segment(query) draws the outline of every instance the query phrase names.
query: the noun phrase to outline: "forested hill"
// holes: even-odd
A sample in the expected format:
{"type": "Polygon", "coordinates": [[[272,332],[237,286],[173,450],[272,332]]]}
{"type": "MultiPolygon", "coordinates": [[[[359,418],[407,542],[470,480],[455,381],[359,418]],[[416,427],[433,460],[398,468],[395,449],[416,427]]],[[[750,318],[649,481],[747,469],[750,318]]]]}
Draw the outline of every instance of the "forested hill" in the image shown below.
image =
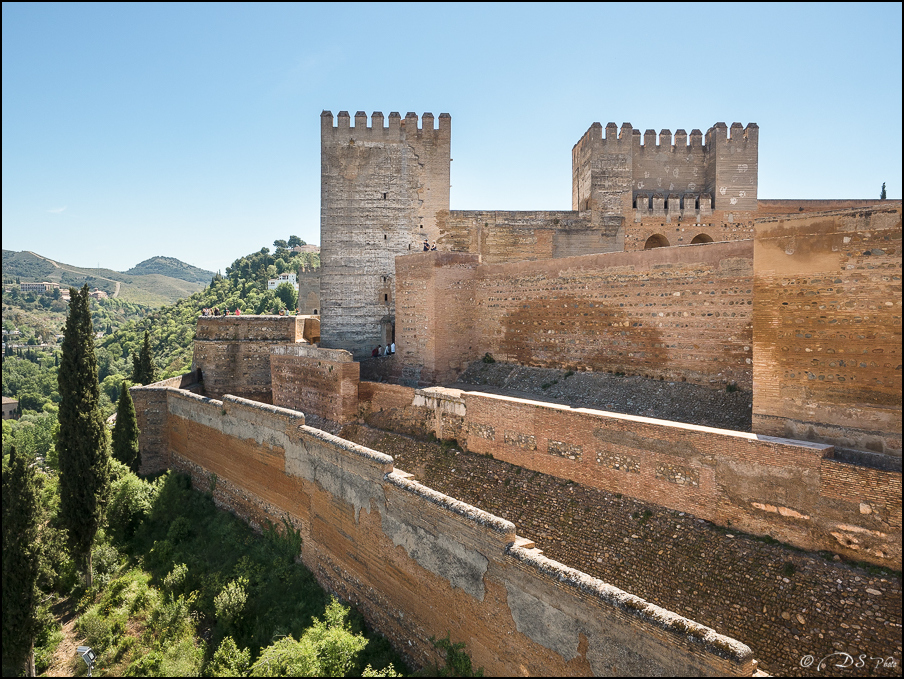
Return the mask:
{"type": "MultiPolygon", "coordinates": [[[[226,276],[215,274],[209,284],[198,292],[153,310],[120,299],[92,300],[92,317],[96,331],[105,333],[95,341],[101,390],[101,403],[104,416],[112,414],[122,381],[132,374],[132,357],[140,348],[147,330],[160,379],[188,372],[191,366],[194,334],[198,316],[205,307],[233,312],[238,308],[244,314],[278,313],[283,309],[295,310],[296,304],[295,294],[290,285],[278,290],[267,290],[267,280],[283,273],[319,267],[319,255],[315,253],[294,253],[285,246],[285,241],[276,241],[275,251],[265,248],[237,259],[226,270],[226,276]]],[[[40,411],[58,400],[56,389],[56,371],[59,349],[53,337],[62,332],[67,306],[56,294],[21,293],[14,289],[4,296],[4,329],[10,332],[17,331],[14,341],[27,346],[22,356],[8,354],[3,363],[3,395],[19,399],[24,410],[40,411]],[[38,348],[44,341],[50,345],[38,348]]],[[[176,279],[156,274],[128,277],[133,279],[158,278],[176,279]]],[[[186,285],[199,285],[181,281],[186,285]]]]}
{"type": "Polygon", "coordinates": [[[136,275],[158,274],[191,282],[206,284],[213,278],[214,272],[204,270],[181,261],[175,258],[162,256],[154,256],[134,266],[124,273],[131,275],[136,275]]]}
{"type": "Polygon", "coordinates": [[[2,270],[4,286],[18,282],[53,282],[62,286],[79,288],[86,283],[91,288],[97,288],[123,301],[154,307],[172,303],[201,289],[211,280],[213,273],[204,271],[173,258],[152,258],[149,262],[159,259],[171,262],[170,273],[150,270],[139,274],[131,272],[148,263],[144,262],[126,273],[102,268],[87,268],[59,262],[33,252],[2,250],[2,270]],[[173,274],[177,269],[180,275],[173,274]]]}
{"type": "Polygon", "coordinates": [[[195,328],[198,317],[204,307],[232,313],[238,308],[242,314],[278,313],[283,309],[295,310],[296,300],[288,290],[267,290],[267,280],[285,272],[296,272],[300,268],[315,269],[320,266],[319,253],[295,253],[288,249],[285,241],[277,240],[273,252],[265,248],[237,259],[227,268],[225,277],[216,273],[206,288],[188,297],[155,310],[146,317],[127,323],[99,341],[99,346],[120,357],[124,364],[118,370],[125,376],[131,368],[126,365],[132,352],[138,350],[145,330],[149,331],[152,350],[162,378],[177,375],[190,369],[195,328]]]}

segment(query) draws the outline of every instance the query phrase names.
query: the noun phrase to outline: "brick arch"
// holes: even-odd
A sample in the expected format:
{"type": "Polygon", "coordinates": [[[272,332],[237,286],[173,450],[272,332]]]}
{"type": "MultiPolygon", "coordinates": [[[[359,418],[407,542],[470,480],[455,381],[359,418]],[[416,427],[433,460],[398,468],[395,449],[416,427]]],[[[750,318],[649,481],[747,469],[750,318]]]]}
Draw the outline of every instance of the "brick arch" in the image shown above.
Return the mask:
{"type": "Polygon", "coordinates": [[[644,250],[654,249],[660,247],[667,247],[671,245],[668,240],[663,234],[654,234],[647,239],[644,245],[644,250]]]}
{"type": "Polygon", "coordinates": [[[692,239],[691,244],[711,243],[714,242],[712,237],[705,233],[698,234],[692,239]]]}

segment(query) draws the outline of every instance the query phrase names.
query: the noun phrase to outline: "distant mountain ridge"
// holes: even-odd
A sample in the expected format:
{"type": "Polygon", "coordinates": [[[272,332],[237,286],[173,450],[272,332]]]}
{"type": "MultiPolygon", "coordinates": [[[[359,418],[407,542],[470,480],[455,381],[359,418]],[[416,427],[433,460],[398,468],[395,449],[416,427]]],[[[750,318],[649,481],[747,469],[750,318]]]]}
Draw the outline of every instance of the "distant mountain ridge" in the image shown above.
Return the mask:
{"type": "Polygon", "coordinates": [[[103,268],[83,268],[59,262],[30,251],[12,251],[3,249],[2,254],[2,275],[4,284],[14,283],[16,278],[28,282],[49,282],[58,283],[62,286],[79,287],[87,283],[91,288],[95,287],[123,300],[155,307],[173,303],[202,289],[210,282],[214,274],[172,258],[162,257],[153,257],[140,263],[125,273],[103,268]]]}
{"type": "Polygon", "coordinates": [[[215,272],[204,270],[181,261],[176,258],[161,256],[155,256],[141,262],[124,273],[131,275],[139,275],[158,274],[196,283],[209,283],[215,272]]]}

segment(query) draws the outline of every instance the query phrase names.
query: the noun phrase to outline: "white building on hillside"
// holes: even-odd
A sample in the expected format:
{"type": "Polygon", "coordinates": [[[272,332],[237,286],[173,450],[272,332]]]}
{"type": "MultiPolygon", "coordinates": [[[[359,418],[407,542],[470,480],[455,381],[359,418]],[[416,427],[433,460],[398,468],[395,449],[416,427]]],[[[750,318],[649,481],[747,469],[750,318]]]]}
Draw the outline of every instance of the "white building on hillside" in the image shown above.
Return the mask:
{"type": "Polygon", "coordinates": [[[288,282],[292,284],[296,292],[298,291],[297,274],[288,272],[279,275],[277,279],[268,279],[268,290],[275,290],[281,283],[288,282]]]}

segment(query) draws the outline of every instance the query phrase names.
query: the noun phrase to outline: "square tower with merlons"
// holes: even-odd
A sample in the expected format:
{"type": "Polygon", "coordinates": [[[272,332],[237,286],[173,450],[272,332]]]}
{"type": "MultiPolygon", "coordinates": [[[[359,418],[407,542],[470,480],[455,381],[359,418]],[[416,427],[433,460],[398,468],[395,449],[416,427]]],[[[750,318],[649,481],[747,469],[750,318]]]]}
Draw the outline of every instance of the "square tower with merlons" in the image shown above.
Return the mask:
{"type": "Polygon", "coordinates": [[[395,314],[394,285],[395,256],[422,250],[425,238],[431,243],[437,238],[436,213],[449,208],[451,115],[442,113],[436,126],[432,113],[424,113],[420,127],[417,114],[390,112],[386,126],[381,112],[373,112],[370,127],[365,112],[356,112],[353,127],[348,112],[341,111],[334,126],[332,112],[324,111],[321,116],[321,346],[346,349],[356,357],[369,356],[374,346],[392,343],[395,314]]]}

